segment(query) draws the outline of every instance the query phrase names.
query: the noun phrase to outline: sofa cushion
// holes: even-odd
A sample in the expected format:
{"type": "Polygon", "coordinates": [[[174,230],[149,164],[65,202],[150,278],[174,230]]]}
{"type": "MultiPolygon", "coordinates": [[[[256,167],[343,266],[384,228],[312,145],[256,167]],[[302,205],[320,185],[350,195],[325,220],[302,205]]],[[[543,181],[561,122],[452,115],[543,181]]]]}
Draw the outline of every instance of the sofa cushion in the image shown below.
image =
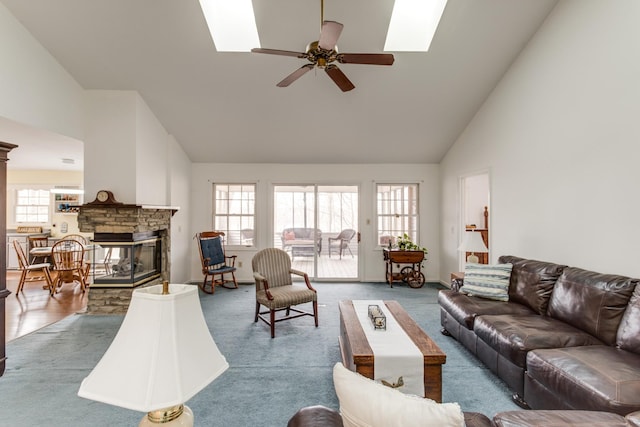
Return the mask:
{"type": "Polygon", "coordinates": [[[587,333],[570,325],[552,318],[535,314],[528,315],[486,315],[477,317],[474,324],[474,331],[481,340],[511,362],[522,368],[526,367],[526,358],[529,351],[535,349],[603,344],[599,340],[587,333]]]}
{"type": "Polygon", "coordinates": [[[334,387],[339,400],[340,410],[345,427],[385,427],[389,426],[418,427],[444,427],[453,426],[460,427],[464,426],[464,419],[462,411],[457,403],[438,403],[432,400],[412,395],[408,395],[369,379],[344,367],[341,363],[337,363],[333,370],[334,387]]]}
{"type": "Polygon", "coordinates": [[[619,348],[639,354],[640,354],[640,286],[636,286],[636,287],[625,312],[618,330],[616,343],[619,348]]]}
{"type": "Polygon", "coordinates": [[[527,375],[558,396],[571,408],[580,409],[594,409],[612,412],[624,415],[640,409],[640,355],[609,346],[600,345],[553,349],[535,350],[530,352],[527,357],[527,375]]]}
{"type": "Polygon", "coordinates": [[[548,306],[548,315],[585,331],[595,336],[608,345],[613,345],[616,340],[617,331],[621,320],[638,280],[622,276],[596,273],[573,267],[567,267],[556,283],[548,306]]]}
{"type": "Polygon", "coordinates": [[[438,302],[442,309],[446,311],[459,323],[469,329],[473,329],[474,320],[477,316],[487,314],[533,314],[532,310],[525,306],[517,303],[496,301],[482,298],[471,297],[462,293],[450,290],[441,290],[438,295],[438,302]]]}
{"type": "Polygon", "coordinates": [[[467,263],[465,267],[464,285],[461,289],[461,292],[471,295],[483,298],[500,301],[508,301],[509,297],[508,293],[512,264],[500,264],[494,265],[467,263]]]}
{"type": "Polygon", "coordinates": [[[510,282],[509,291],[509,300],[517,302],[527,306],[539,314],[546,314],[548,303],[554,286],[557,280],[566,266],[552,263],[525,259],[513,256],[501,256],[498,261],[500,263],[512,263],[513,265],[510,282]]]}

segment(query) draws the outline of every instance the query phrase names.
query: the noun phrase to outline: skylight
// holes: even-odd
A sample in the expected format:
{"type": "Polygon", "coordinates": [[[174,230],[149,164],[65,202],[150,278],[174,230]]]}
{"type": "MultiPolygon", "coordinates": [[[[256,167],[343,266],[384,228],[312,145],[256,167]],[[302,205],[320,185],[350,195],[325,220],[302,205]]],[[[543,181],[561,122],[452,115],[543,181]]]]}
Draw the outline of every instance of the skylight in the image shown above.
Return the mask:
{"type": "Polygon", "coordinates": [[[252,0],[200,0],[200,4],[217,51],[222,52],[248,52],[253,48],[260,47],[260,43],[252,4],[252,0]]]}
{"type": "Polygon", "coordinates": [[[431,43],[447,2],[447,0],[395,0],[384,49],[386,51],[403,51],[424,52],[428,51],[431,43]]]}

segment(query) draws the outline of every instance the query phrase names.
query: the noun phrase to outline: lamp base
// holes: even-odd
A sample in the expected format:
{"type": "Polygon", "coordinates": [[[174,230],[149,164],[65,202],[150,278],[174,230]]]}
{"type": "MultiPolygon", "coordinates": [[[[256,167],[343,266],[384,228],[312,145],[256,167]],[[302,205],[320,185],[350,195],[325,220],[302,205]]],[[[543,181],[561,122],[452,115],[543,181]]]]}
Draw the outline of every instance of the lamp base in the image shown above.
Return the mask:
{"type": "Polygon", "coordinates": [[[473,253],[471,253],[467,258],[467,263],[478,263],[480,258],[473,253]]]}
{"type": "Polygon", "coordinates": [[[143,417],[139,424],[139,427],[157,427],[161,424],[164,427],[193,427],[194,423],[194,418],[192,410],[187,405],[179,405],[172,407],[150,412],[143,417]]]}

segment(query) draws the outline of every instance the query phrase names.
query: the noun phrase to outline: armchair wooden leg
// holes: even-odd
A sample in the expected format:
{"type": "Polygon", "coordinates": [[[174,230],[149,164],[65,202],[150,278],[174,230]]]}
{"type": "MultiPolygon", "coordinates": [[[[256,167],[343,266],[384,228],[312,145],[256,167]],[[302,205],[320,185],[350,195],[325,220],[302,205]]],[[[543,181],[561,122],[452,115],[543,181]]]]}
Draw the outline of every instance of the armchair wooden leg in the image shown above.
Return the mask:
{"type": "Polygon", "coordinates": [[[274,338],[275,336],[275,311],[276,310],[272,309],[270,311],[270,324],[271,334],[271,338],[274,338]]]}
{"type": "Polygon", "coordinates": [[[260,303],[256,302],[256,304],[255,317],[254,322],[257,322],[258,320],[260,305],[260,303]]]}
{"type": "Polygon", "coordinates": [[[317,301],[313,301],[313,310],[314,314],[315,326],[318,327],[318,306],[317,301]]]}

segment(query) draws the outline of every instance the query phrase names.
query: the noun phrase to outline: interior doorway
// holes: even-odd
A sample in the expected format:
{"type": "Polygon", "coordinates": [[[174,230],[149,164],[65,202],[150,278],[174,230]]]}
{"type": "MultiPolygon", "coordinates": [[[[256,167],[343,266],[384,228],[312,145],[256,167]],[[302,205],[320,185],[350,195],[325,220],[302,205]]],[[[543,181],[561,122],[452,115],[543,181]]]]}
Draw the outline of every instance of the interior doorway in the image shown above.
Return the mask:
{"type": "Polygon", "coordinates": [[[359,190],[357,186],[349,185],[324,185],[309,184],[305,185],[274,185],[273,247],[280,248],[289,253],[293,267],[305,272],[314,280],[359,280],[358,247],[359,238],[358,227],[358,214],[359,190]]]}
{"type": "MultiPolygon", "coordinates": [[[[459,243],[465,239],[463,233],[474,231],[481,233],[485,244],[490,252],[490,220],[490,175],[488,171],[464,176],[460,178],[461,202],[461,221],[459,243]]],[[[460,271],[464,271],[467,254],[463,252],[459,252],[459,263],[460,271]]],[[[484,254],[477,254],[480,259],[480,263],[489,264],[489,253],[484,254]]]]}

